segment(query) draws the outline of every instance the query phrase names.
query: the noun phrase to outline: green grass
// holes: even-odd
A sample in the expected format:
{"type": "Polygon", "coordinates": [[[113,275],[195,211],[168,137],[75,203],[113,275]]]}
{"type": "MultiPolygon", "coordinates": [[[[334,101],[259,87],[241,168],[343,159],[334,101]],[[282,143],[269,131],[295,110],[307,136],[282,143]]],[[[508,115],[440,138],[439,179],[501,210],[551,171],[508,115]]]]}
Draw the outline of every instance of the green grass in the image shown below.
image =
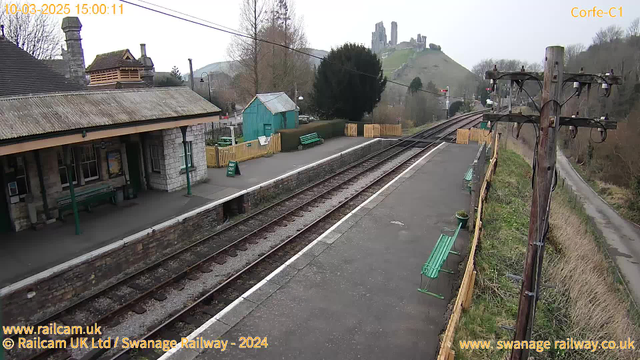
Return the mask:
{"type": "MultiPolygon", "coordinates": [[[[485,207],[483,223],[483,234],[476,257],[476,265],[477,275],[472,307],[462,315],[454,343],[457,359],[502,359],[510,353],[504,350],[487,350],[463,351],[458,348],[458,340],[508,340],[512,340],[513,333],[503,327],[514,326],[517,313],[520,284],[508,278],[507,274],[521,275],[526,249],[529,219],[531,190],[531,167],[516,153],[509,150],[500,150],[498,166],[485,207]]],[[[562,319],[566,318],[564,306],[566,299],[555,291],[543,289],[541,294],[545,300],[538,303],[534,340],[561,339],[565,331],[566,323],[562,319]]],[[[555,249],[551,246],[547,246],[544,259],[546,265],[557,257],[555,249]]],[[[536,354],[536,359],[553,358],[557,354],[546,352],[540,355],[536,354]]]]}
{"type": "MultiPolygon", "coordinates": [[[[583,340],[617,340],[637,337],[638,312],[632,304],[628,293],[614,263],[606,252],[607,246],[592,220],[586,213],[576,195],[560,181],[552,196],[551,225],[545,247],[542,282],[553,287],[542,289],[534,324],[533,340],[559,340],[571,337],[583,340]]],[[[510,354],[508,350],[460,350],[458,340],[492,340],[494,345],[497,340],[512,340],[513,332],[503,327],[515,325],[520,284],[507,278],[507,274],[522,275],[527,241],[531,195],[531,169],[521,156],[511,150],[501,150],[497,168],[485,206],[483,222],[483,232],[476,257],[476,284],[471,308],[463,313],[455,336],[454,347],[458,359],[503,359],[510,354]]],[[[637,353],[598,351],[594,353],[553,349],[541,352],[530,352],[535,359],[637,359],[637,353]]]]}
{"type": "Polygon", "coordinates": [[[405,49],[401,50],[398,50],[391,53],[384,59],[382,60],[383,64],[383,70],[386,76],[387,75],[407,62],[410,56],[414,53],[414,49],[405,49]]]}

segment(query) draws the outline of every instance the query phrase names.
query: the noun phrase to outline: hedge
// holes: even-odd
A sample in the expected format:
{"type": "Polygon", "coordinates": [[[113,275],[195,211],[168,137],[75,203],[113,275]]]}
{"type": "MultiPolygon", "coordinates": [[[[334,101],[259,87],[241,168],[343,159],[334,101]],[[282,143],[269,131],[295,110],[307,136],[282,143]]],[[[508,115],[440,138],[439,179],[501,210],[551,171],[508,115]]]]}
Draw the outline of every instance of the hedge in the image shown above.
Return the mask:
{"type": "Polygon", "coordinates": [[[314,132],[318,134],[321,138],[326,139],[338,136],[343,136],[344,134],[345,120],[328,120],[326,121],[315,121],[309,124],[304,124],[294,129],[282,129],[277,132],[281,134],[281,147],[282,151],[290,151],[297,150],[298,146],[300,143],[300,137],[314,132]]]}

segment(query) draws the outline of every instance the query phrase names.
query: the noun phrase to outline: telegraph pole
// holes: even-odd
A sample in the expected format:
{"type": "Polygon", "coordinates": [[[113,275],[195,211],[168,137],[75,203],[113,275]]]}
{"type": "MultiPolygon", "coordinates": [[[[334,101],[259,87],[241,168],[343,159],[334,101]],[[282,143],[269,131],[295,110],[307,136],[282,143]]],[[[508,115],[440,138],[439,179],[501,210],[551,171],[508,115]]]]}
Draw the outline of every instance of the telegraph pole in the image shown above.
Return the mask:
{"type": "MultiPolygon", "coordinates": [[[[483,115],[484,120],[494,122],[516,122],[519,127],[529,122],[537,126],[536,150],[534,161],[533,188],[528,235],[528,245],[526,254],[516,322],[514,340],[518,342],[529,341],[531,337],[539,294],[546,234],[549,228],[549,217],[551,197],[555,181],[556,147],[556,136],[560,126],[568,126],[577,135],[577,128],[598,128],[602,142],[606,139],[606,129],[617,129],[617,123],[607,118],[589,118],[573,116],[569,117],[561,116],[561,108],[571,97],[579,95],[586,86],[588,97],[592,84],[600,84],[606,98],[611,94],[611,85],[622,85],[622,78],[614,75],[613,70],[604,74],[563,73],[564,48],[556,46],[546,48],[544,73],[527,73],[523,67],[520,72],[499,72],[497,68],[486,72],[485,78],[493,81],[493,87],[499,91],[498,80],[508,80],[522,91],[525,82],[529,80],[542,81],[541,104],[539,108],[540,115],[524,115],[520,113],[496,113],[483,115]],[[561,100],[563,83],[573,83],[575,91],[566,101],[561,100]]],[[[529,349],[512,349],[510,360],[526,360],[529,355],[529,349]]]]}
{"type": "MultiPolygon", "coordinates": [[[[560,98],[562,94],[564,48],[557,46],[546,48],[543,88],[541,101],[539,129],[540,133],[534,178],[534,185],[531,205],[530,220],[528,236],[528,246],[525,261],[523,281],[520,294],[518,313],[515,330],[515,341],[521,341],[530,339],[534,315],[539,292],[539,283],[544,251],[544,238],[548,229],[551,194],[554,181],[556,158],[556,136],[561,109],[560,98]]],[[[513,349],[510,360],[528,359],[528,349],[513,349]]]]}

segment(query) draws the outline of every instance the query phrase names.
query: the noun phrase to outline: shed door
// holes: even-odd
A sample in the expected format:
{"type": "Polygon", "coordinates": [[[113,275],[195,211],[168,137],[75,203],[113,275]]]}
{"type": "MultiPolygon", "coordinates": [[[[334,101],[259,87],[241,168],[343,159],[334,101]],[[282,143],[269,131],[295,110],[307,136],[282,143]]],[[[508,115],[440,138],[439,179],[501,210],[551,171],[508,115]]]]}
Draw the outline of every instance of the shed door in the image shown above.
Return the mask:
{"type": "Polygon", "coordinates": [[[272,125],[270,124],[264,124],[264,136],[268,137],[271,136],[272,132],[272,125]]]}

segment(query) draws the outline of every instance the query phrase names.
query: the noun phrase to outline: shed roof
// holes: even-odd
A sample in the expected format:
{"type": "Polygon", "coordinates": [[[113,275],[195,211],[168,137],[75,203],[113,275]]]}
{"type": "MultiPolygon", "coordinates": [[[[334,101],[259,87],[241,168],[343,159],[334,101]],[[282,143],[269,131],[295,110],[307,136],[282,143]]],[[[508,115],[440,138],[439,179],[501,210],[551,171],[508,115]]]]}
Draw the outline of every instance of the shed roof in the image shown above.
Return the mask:
{"type": "MultiPolygon", "coordinates": [[[[255,98],[259,99],[266,108],[273,114],[296,110],[297,108],[296,104],[283,92],[278,92],[274,93],[257,94],[255,98]]],[[[251,104],[252,100],[249,104],[251,104]]]]}
{"type": "Polygon", "coordinates": [[[81,84],[77,83],[54,71],[48,66],[17,46],[6,38],[0,35],[0,96],[11,96],[24,94],[69,91],[78,91],[84,88],[81,84]]]}
{"type": "Polygon", "coordinates": [[[135,89],[100,91],[89,91],[8,97],[0,97],[0,141],[52,133],[64,132],[74,130],[110,126],[119,126],[146,121],[215,115],[221,110],[186,87],[172,87],[169,88],[135,89]]]}
{"type": "Polygon", "coordinates": [[[97,55],[93,62],[87,67],[86,71],[91,72],[101,70],[105,70],[123,67],[128,67],[141,68],[145,66],[134,57],[128,49],[119,50],[111,52],[97,55]],[[132,59],[125,59],[125,56],[130,58],[132,59]]]}

